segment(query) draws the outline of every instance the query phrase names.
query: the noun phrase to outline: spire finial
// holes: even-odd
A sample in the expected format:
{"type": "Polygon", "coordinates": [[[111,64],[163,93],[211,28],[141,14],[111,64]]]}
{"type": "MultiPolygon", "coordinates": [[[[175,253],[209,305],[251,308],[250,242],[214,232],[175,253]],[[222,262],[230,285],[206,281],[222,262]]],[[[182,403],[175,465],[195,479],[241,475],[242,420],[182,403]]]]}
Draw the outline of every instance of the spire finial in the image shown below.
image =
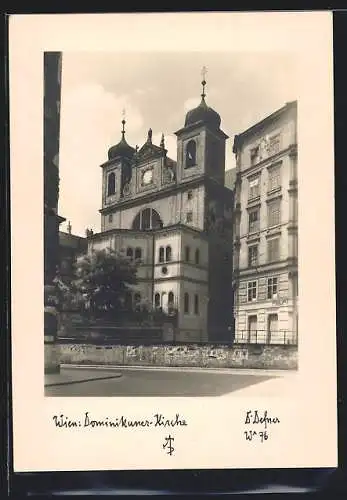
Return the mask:
{"type": "Polygon", "coordinates": [[[125,125],[126,121],[125,119],[126,113],[124,108],[123,107],[122,114],[123,117],[122,122],[122,129],[121,134],[122,132],[122,137],[124,140],[125,130],[125,125]]]}
{"type": "Polygon", "coordinates": [[[71,234],[72,226],[71,227],[71,223],[72,222],[68,221],[67,230],[69,234],[71,234]]]}
{"type": "Polygon", "coordinates": [[[152,143],[152,130],[151,127],[148,131],[148,135],[147,140],[148,143],[152,143]]]}
{"type": "Polygon", "coordinates": [[[203,66],[202,71],[201,69],[202,83],[201,81],[202,87],[202,92],[201,96],[204,101],[206,95],[205,92],[206,78],[207,70],[206,66],[203,66]]]}
{"type": "Polygon", "coordinates": [[[162,133],[160,145],[160,146],[163,150],[165,148],[165,144],[164,133],[162,133]]]}

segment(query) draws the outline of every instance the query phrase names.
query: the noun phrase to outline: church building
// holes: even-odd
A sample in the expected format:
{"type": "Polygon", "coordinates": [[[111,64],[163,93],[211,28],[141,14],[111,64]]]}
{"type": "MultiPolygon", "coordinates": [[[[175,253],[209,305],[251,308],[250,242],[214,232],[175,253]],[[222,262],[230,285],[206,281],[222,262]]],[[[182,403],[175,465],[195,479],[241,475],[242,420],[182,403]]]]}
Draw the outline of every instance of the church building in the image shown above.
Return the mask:
{"type": "Polygon", "coordinates": [[[177,139],[177,162],[168,157],[163,135],[159,145],[153,144],[151,128],[142,147],[133,147],[126,142],[124,118],[120,142],[109,149],[107,161],[101,165],[102,183],[101,232],[88,235],[88,251],[111,248],[136,261],[138,282],[133,288],[131,300],[135,302],[145,300],[166,312],[175,309],[177,321],[172,340],[201,342],[208,341],[232,341],[233,331],[232,252],[233,244],[233,191],[225,187],[225,150],[228,137],[221,128],[221,116],[206,104],[205,82],[203,78],[200,104],[186,114],[183,127],[175,132],[177,139]]]}

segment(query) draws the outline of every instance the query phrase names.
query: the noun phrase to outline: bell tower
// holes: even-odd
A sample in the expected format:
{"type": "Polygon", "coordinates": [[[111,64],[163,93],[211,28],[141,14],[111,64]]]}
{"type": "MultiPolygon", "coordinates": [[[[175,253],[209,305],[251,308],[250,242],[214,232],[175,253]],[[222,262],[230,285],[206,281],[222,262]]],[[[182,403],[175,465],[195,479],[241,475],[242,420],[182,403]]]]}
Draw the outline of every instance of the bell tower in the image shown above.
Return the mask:
{"type": "Polygon", "coordinates": [[[197,107],[189,111],[186,116],[184,127],[179,130],[175,133],[177,137],[177,181],[183,183],[200,176],[208,177],[213,179],[224,186],[225,156],[225,144],[228,137],[220,128],[221,123],[221,119],[220,115],[206,104],[206,94],[205,90],[207,69],[203,66],[202,73],[202,84],[201,102],[197,107]]]}
{"type": "Polygon", "coordinates": [[[123,110],[123,114],[121,135],[121,139],[119,143],[109,148],[108,153],[108,161],[101,165],[103,171],[102,176],[102,209],[113,203],[120,200],[123,195],[124,186],[128,183],[131,177],[132,171],[131,167],[135,149],[128,144],[125,138],[125,110],[123,110]]]}

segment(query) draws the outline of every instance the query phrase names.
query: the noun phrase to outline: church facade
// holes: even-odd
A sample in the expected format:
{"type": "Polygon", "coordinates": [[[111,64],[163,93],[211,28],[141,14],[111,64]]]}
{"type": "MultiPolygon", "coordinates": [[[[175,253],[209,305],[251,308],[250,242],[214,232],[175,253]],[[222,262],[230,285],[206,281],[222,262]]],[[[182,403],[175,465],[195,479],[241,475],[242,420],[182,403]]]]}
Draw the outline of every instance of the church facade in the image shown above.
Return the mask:
{"type": "Polygon", "coordinates": [[[124,119],[121,141],[108,150],[108,160],[101,165],[102,183],[101,232],[88,235],[88,251],[111,248],[136,261],[138,282],[133,288],[131,300],[135,302],[145,300],[166,312],[176,311],[176,325],[172,340],[200,342],[232,340],[233,328],[232,254],[233,244],[233,191],[225,187],[225,149],[228,136],[221,130],[221,116],[206,104],[204,80],[201,104],[187,113],[183,127],[175,132],[177,139],[177,162],[167,156],[164,135],[159,145],[153,144],[151,128],[142,147],[132,148],[125,139],[124,119]]]}

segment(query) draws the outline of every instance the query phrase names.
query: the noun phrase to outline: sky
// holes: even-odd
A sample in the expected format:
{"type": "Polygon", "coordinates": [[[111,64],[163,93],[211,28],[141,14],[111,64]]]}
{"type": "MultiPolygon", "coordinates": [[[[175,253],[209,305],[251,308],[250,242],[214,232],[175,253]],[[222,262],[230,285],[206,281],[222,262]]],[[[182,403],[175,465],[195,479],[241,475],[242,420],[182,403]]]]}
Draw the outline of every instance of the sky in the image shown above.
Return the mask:
{"type": "Polygon", "coordinates": [[[106,161],[109,147],[118,143],[121,137],[121,121],[125,110],[126,128],[126,140],[131,145],[141,147],[146,140],[149,127],[153,129],[153,143],[159,144],[163,132],[169,157],[176,160],[176,137],[173,133],[183,126],[186,112],[199,104],[201,91],[201,71],[203,66],[207,67],[206,103],[221,115],[221,128],[229,137],[226,146],[226,171],[235,166],[232,150],[234,136],[248,128],[288,102],[297,99],[297,72],[296,61],[290,53],[204,53],[200,52],[124,53],[99,52],[91,53],[64,53],[62,67],[60,150],[59,164],[60,178],[59,214],[67,219],[59,228],[64,232],[70,220],[73,234],[85,236],[86,227],[100,233],[101,226],[101,202],[102,170],[99,166],[106,161]]]}

